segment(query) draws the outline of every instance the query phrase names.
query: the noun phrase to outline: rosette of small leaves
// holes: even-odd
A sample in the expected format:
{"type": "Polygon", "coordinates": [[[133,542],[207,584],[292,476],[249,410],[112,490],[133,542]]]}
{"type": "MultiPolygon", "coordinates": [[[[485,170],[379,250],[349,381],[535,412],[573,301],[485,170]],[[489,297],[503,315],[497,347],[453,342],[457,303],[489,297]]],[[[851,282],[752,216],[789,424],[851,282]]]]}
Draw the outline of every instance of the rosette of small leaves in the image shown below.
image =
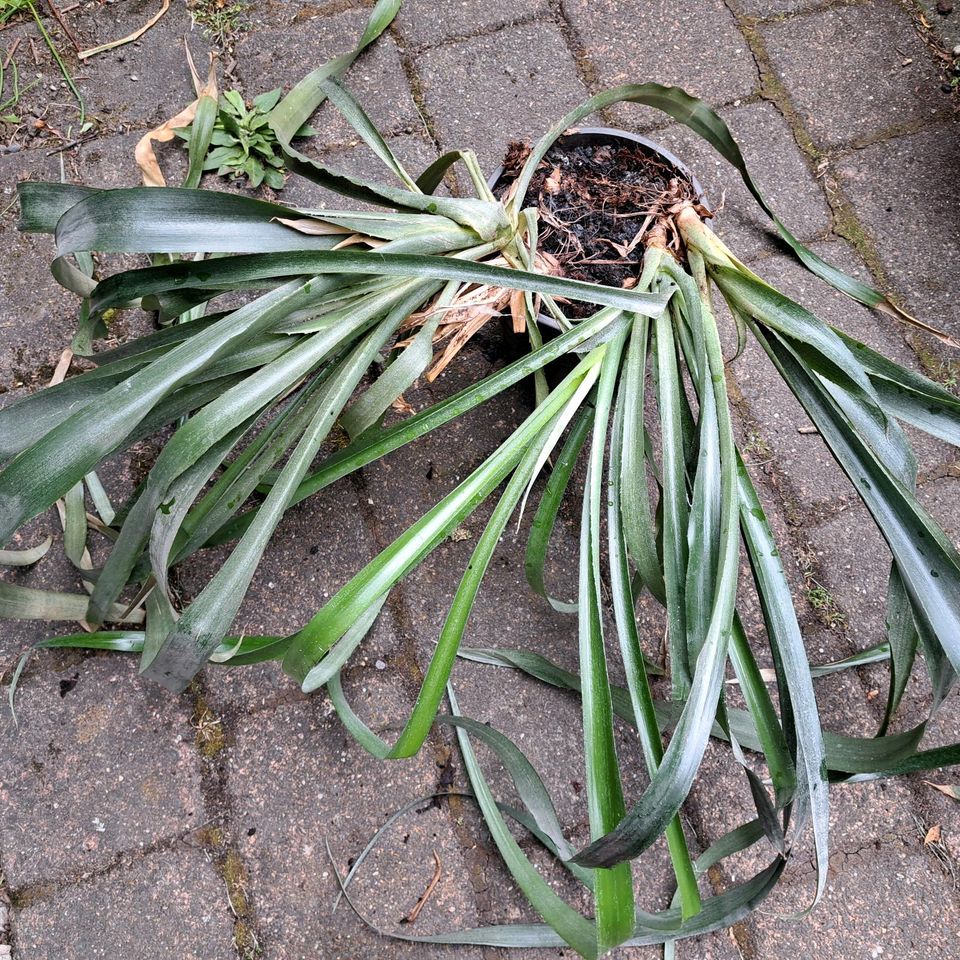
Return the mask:
{"type": "MultiPolygon", "coordinates": [[[[203,170],[236,180],[246,178],[251,188],[257,188],[263,183],[275,190],[283,189],[285,182],[285,166],[282,151],[276,136],[269,124],[269,115],[280,99],[282,90],[278,88],[254,97],[249,109],[238,91],[229,89],[221,96],[209,152],[203,164],[203,170]]],[[[314,135],[317,131],[305,124],[294,136],[298,138],[314,135]]],[[[178,129],[177,134],[189,145],[193,127],[178,129]]]]}

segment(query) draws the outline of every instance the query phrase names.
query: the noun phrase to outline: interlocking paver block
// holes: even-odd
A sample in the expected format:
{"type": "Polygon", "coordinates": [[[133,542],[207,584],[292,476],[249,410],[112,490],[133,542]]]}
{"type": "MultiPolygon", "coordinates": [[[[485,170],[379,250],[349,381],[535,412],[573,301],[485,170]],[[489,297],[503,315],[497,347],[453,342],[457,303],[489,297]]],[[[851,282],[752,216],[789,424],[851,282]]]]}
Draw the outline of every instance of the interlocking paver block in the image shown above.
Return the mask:
{"type": "Polygon", "coordinates": [[[77,885],[66,887],[35,900],[15,911],[15,960],[116,960],[121,957],[137,960],[165,956],[186,960],[231,960],[238,955],[233,940],[233,920],[223,881],[200,849],[177,843],[171,849],[150,855],[77,885]]]}
{"type": "MultiPolygon", "coordinates": [[[[445,788],[437,786],[439,772],[429,743],[414,760],[387,762],[371,759],[343,730],[328,699],[317,696],[305,703],[287,704],[272,712],[236,720],[236,746],[228,752],[228,780],[243,857],[249,865],[249,892],[257,911],[264,949],[269,956],[343,958],[387,956],[446,957],[444,948],[403,944],[379,938],[343,905],[331,914],[338,887],[324,844],[329,843],[339,870],[344,871],[387,817],[412,799],[445,788]]],[[[365,916],[381,928],[414,933],[438,932],[476,924],[470,882],[462,864],[460,844],[445,810],[425,802],[392,827],[358,874],[351,892],[365,916]],[[442,864],[441,881],[413,927],[398,926],[430,882],[436,852],[442,864]]],[[[355,709],[380,733],[393,729],[409,709],[409,701],[396,691],[385,694],[383,684],[348,691],[355,709]]],[[[465,950],[467,960],[477,960],[477,952],[465,950]]]]}
{"type": "Polygon", "coordinates": [[[956,229],[960,216],[960,180],[953,173],[960,142],[960,123],[949,122],[847,154],[836,164],[843,186],[877,248],[885,271],[914,314],[960,338],[960,315],[957,310],[958,280],[956,265],[960,259],[960,235],[956,229]]]}
{"type": "Polygon", "coordinates": [[[824,146],[861,142],[899,125],[922,122],[950,107],[946,97],[941,91],[925,48],[916,36],[903,10],[893,3],[875,3],[863,5],[835,6],[818,13],[765,25],[760,28],[772,64],[816,142],[824,146]]]}
{"type": "Polygon", "coordinates": [[[666,0],[649,0],[640,6],[622,3],[617,0],[571,0],[564,4],[564,10],[577,33],[587,57],[603,87],[650,81],[677,85],[713,104],[723,104],[750,95],[756,87],[758,74],[747,44],[726,4],[721,0],[686,0],[680,4],[666,0]]]}
{"type": "MultiPolygon", "coordinates": [[[[763,195],[795,235],[806,241],[829,230],[830,211],[820,186],[811,172],[789,126],[772,103],[761,102],[723,109],[720,113],[742,150],[748,167],[763,195]]],[[[736,170],[699,136],[678,123],[650,133],[650,138],[683,159],[699,181],[710,206],[718,212],[711,226],[741,260],[784,249],[769,220],[749,193],[736,170]]]]}
{"type": "Polygon", "coordinates": [[[403,6],[396,20],[397,29],[406,42],[414,48],[437,45],[445,40],[488,31],[522,20],[540,15],[549,15],[550,5],[548,0],[491,0],[481,3],[464,0],[417,0],[403,6]]]}
{"type": "Polygon", "coordinates": [[[119,853],[135,851],[186,833],[205,819],[188,697],[179,701],[158,688],[137,679],[135,660],[113,655],[93,655],[56,671],[38,668],[22,680],[17,699],[18,726],[6,709],[0,717],[0,837],[6,881],[15,889],[26,885],[81,875],[108,865],[119,853]]]}
{"type": "Polygon", "coordinates": [[[588,96],[578,77],[575,62],[566,47],[561,32],[551,23],[542,22],[506,28],[495,33],[443,45],[416,56],[416,68],[421,80],[426,107],[445,149],[474,149],[487,171],[497,167],[510,140],[534,140],[543,134],[567,111],[588,96]]]}
{"type": "MultiPolygon", "coordinates": [[[[288,88],[305,74],[354,46],[361,36],[369,14],[366,9],[349,10],[329,16],[309,15],[311,8],[292,4],[269,4],[248,7],[247,32],[236,45],[238,71],[248,98],[278,87],[288,88]],[[295,68],[291,68],[291,45],[295,41],[295,68]],[[305,10],[308,16],[297,16],[305,10]]],[[[388,32],[358,58],[345,81],[375,125],[384,133],[411,132],[422,124],[410,91],[395,42],[388,32]]],[[[320,133],[320,143],[338,144],[357,139],[353,129],[331,105],[324,104],[311,123],[320,133]]]]}

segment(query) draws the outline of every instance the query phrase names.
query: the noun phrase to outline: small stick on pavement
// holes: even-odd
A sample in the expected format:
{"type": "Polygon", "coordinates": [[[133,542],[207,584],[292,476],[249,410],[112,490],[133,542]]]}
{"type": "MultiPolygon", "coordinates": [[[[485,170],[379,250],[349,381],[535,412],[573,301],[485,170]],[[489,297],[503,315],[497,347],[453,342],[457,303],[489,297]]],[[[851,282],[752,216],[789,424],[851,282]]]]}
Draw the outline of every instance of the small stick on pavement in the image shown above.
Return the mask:
{"type": "Polygon", "coordinates": [[[409,924],[414,923],[436,888],[440,879],[442,871],[441,862],[437,853],[433,850],[433,856],[435,863],[435,868],[434,873],[425,891],[413,908],[401,922],[409,924]]]}
{"type": "Polygon", "coordinates": [[[56,20],[57,20],[67,37],[78,53],[80,52],[82,48],[73,32],[64,19],[61,11],[52,0],[47,0],[47,4],[56,20]]]}

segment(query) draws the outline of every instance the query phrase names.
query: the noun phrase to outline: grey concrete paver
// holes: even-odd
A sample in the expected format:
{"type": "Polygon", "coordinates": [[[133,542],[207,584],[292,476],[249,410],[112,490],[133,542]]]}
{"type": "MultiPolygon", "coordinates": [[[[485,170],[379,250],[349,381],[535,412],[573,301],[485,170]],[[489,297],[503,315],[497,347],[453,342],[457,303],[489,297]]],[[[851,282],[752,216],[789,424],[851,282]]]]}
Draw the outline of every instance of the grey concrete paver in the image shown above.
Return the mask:
{"type": "MultiPolygon", "coordinates": [[[[238,69],[247,99],[277,87],[288,88],[302,76],[345,50],[361,36],[368,14],[364,9],[348,10],[329,16],[309,16],[310,8],[287,3],[248,7],[246,33],[236,45],[238,69]],[[295,68],[291,69],[291,39],[296,36],[295,68]],[[305,9],[308,15],[299,16],[305,9]]],[[[384,133],[396,133],[406,127],[420,126],[421,121],[410,91],[395,42],[388,32],[360,56],[345,81],[377,127],[384,133]]],[[[325,144],[340,144],[356,138],[352,128],[331,105],[324,104],[312,122],[325,144]]]]}
{"type": "MultiPolygon", "coordinates": [[[[809,169],[791,130],[772,103],[756,102],[719,111],[743,152],[748,167],[763,195],[796,236],[807,241],[830,228],[830,212],[821,187],[809,169]]],[[[717,234],[740,259],[748,260],[784,248],[768,219],[750,195],[733,167],[699,136],[677,123],[649,134],[654,141],[684,159],[701,184],[710,207],[718,212],[711,224],[717,234]]]]}
{"type": "MultiPolygon", "coordinates": [[[[342,728],[328,699],[318,696],[305,703],[288,704],[271,713],[240,717],[236,723],[236,745],[228,750],[226,762],[242,855],[249,868],[249,893],[257,911],[263,947],[268,956],[349,958],[383,956],[444,957],[444,948],[410,945],[379,938],[343,905],[332,914],[338,887],[325,847],[328,842],[341,875],[389,815],[411,800],[438,790],[439,771],[429,748],[411,761],[382,762],[365,755],[342,728]]],[[[382,929],[415,934],[448,931],[476,923],[458,840],[446,811],[427,802],[398,822],[367,860],[350,891],[365,917],[382,929]],[[437,888],[413,927],[398,922],[411,910],[431,879],[436,851],[443,871],[437,888]]],[[[353,706],[379,733],[403,719],[409,702],[371,691],[354,691],[353,706]]],[[[468,949],[463,955],[473,960],[480,954],[468,949]]]]}
{"type": "Polygon", "coordinates": [[[833,6],[819,13],[760,26],[760,31],[771,61],[815,141],[823,147],[862,142],[901,125],[924,122],[950,107],[946,95],[941,92],[926,49],[914,33],[906,13],[895,3],[882,2],[863,5],[833,6]]]}
{"type": "Polygon", "coordinates": [[[956,899],[951,890],[949,878],[940,872],[939,864],[921,850],[922,840],[918,836],[907,842],[897,841],[877,848],[869,841],[847,854],[835,855],[835,871],[828,880],[826,895],[818,907],[800,920],[787,918],[809,906],[813,890],[812,884],[780,886],[764,910],[781,915],[779,921],[761,917],[757,923],[759,947],[762,956],[787,956],[797,953],[819,960],[841,954],[851,956],[876,957],[950,954],[960,928],[956,899]]]}
{"type": "Polygon", "coordinates": [[[558,27],[545,21],[506,28],[498,32],[444,45],[421,53],[414,59],[422,87],[425,106],[444,149],[475,149],[485,170],[493,170],[500,162],[509,141],[519,139],[533,140],[545,133],[561,116],[588,96],[579,79],[574,59],[568,51],[558,27]]]}
{"type": "Polygon", "coordinates": [[[519,20],[548,15],[551,9],[548,0],[496,0],[479,4],[461,0],[421,0],[415,5],[403,6],[395,22],[397,30],[407,46],[415,50],[427,46],[436,46],[450,39],[483,32],[492,32],[497,28],[512,24],[519,20]]]}
{"type": "Polygon", "coordinates": [[[691,0],[678,4],[665,0],[649,0],[642,8],[609,0],[566,0],[562,8],[576,32],[601,87],[650,81],[680,86],[711,104],[727,103],[755,92],[758,76],[749,49],[726,4],[719,0],[691,0]]]}
{"type": "Polygon", "coordinates": [[[189,719],[192,707],[137,679],[135,662],[121,657],[94,655],[54,671],[44,670],[25,676],[19,690],[17,704],[18,726],[6,708],[0,718],[0,832],[5,880],[14,888],[65,878],[75,878],[106,866],[119,854],[147,848],[199,826],[206,818],[200,789],[199,764],[189,719]]]}
{"type": "MultiPolygon", "coordinates": [[[[292,509],[281,522],[264,555],[233,627],[237,634],[283,636],[298,631],[344,583],[360,570],[373,552],[373,541],[366,531],[358,511],[357,497],[348,482],[329,488],[292,509]],[[336,537],[329,536],[332,529],[337,529],[336,537]]],[[[205,672],[208,694],[215,713],[230,706],[245,712],[273,703],[279,698],[299,698],[299,688],[295,681],[283,674],[276,660],[248,667],[210,666],[205,672]]],[[[192,600],[209,581],[229,554],[232,545],[205,550],[184,566],[177,579],[185,602],[192,600]]],[[[377,646],[377,658],[394,646],[388,629],[374,633],[383,646],[377,646]]]]}
{"type": "MultiPolygon", "coordinates": [[[[195,97],[183,45],[186,38],[200,70],[204,71],[210,43],[192,24],[186,4],[173,4],[163,18],[140,40],[76,63],[71,42],[53,17],[45,19],[45,28],[61,52],[84,103],[86,117],[111,133],[153,127],[178,112],[195,97]]],[[[23,38],[13,57],[23,77],[23,93],[14,108],[28,123],[39,117],[64,134],[79,132],[79,105],[54,58],[31,19],[4,32],[5,51],[18,36],[23,38]]],[[[158,7],[149,0],[130,0],[111,5],[107,16],[99,4],[80,4],[63,17],[86,49],[128,35],[156,14],[158,7]]]]}
{"type": "Polygon", "coordinates": [[[58,890],[48,897],[36,899],[17,909],[14,930],[16,960],[75,960],[169,956],[184,960],[231,960],[237,956],[232,933],[232,920],[225,887],[201,849],[179,843],[168,850],[158,852],[83,883],[58,890]]]}
{"type": "MultiPolygon", "coordinates": [[[[960,338],[960,322],[956,308],[956,264],[960,255],[960,239],[955,225],[960,217],[960,184],[949,172],[960,145],[960,124],[952,122],[850,153],[838,161],[837,170],[861,220],[876,245],[883,267],[914,314],[960,338]]],[[[927,340],[935,349],[937,343],[927,340]]]]}
{"type": "MultiPolygon", "coordinates": [[[[63,350],[69,345],[77,323],[77,301],[56,283],[49,271],[55,248],[50,236],[17,233],[18,214],[14,204],[0,220],[0,233],[9,266],[0,276],[0,301],[9,306],[0,317],[0,393],[26,385],[32,387],[48,381],[63,350]]],[[[64,157],[65,179],[107,188],[139,185],[140,180],[134,158],[135,134],[97,140],[84,146],[77,157],[64,157]]],[[[25,179],[59,181],[61,177],[59,156],[48,156],[48,146],[0,157],[0,179],[4,207],[10,206],[17,183],[25,179]]]]}

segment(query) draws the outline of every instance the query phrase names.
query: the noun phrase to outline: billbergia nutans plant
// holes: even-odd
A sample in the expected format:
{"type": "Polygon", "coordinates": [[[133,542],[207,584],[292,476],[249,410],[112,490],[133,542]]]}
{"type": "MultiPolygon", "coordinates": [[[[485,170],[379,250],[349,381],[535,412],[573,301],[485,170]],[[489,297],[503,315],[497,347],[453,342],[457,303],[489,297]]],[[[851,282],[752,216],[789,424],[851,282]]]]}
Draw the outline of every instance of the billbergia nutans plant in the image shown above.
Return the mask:
{"type": "MultiPolygon", "coordinates": [[[[827,879],[829,787],[957,763],[960,745],[923,750],[924,723],[894,734],[888,730],[912,672],[929,673],[933,713],[960,671],[960,555],[915,497],[917,465],[902,423],[960,447],[960,401],[940,385],[902,368],[813,316],[747,268],[709,229],[709,209],[682,171],[647,184],[634,240],[616,249],[637,270],[620,287],[572,277],[541,239],[558,224],[539,197],[559,188],[546,158],[586,116],[620,102],[653,106],[697,132],[730,161],[795,255],[820,278],[891,319],[922,325],[801,246],[765,205],[723,120],[683,90],[652,83],[617,88],[589,99],[522,156],[494,192],[470,150],[448,153],[416,178],[406,172],[340,79],[356,55],[386,28],[400,4],[380,0],[357,49],[308,75],[267,114],[289,172],[385,211],[301,209],[199,188],[217,104],[203,92],[193,111],[187,186],[107,190],[61,184],[22,184],[22,227],[55,236],[54,276],[82,302],[75,348],[94,368],[0,410],[0,542],[8,543],[31,518],[60,503],[66,551],[89,592],[67,595],[0,581],[3,616],[83,622],[92,631],[51,638],[40,645],[138,652],[145,675],[178,692],[209,662],[233,668],[273,659],[308,692],[324,689],[357,742],[383,759],[412,756],[437,722],[455,726],[476,801],[512,876],[544,923],[494,926],[411,940],[515,947],[564,945],[592,958],[623,944],[666,944],[735,923],[768,895],[801,842],[813,839],[819,899],[827,879]],[[821,728],[809,660],[782,559],[735,438],[721,343],[721,303],[741,342],[754,338],[797,398],[869,511],[892,552],[886,637],[837,668],[886,660],[891,667],[886,714],[877,737],[861,738],[821,728]],[[362,569],[291,636],[232,636],[232,623],[284,512],[329,484],[450,422],[532,376],[536,405],[492,455],[362,569]],[[391,592],[488,499],[496,502],[457,587],[414,708],[397,738],[386,743],[353,713],[339,673],[364,640],[391,592]],[[495,729],[460,715],[452,679],[457,656],[520,672],[581,696],[591,843],[578,851],[568,841],[543,782],[518,748],[495,729]],[[473,605],[502,534],[526,507],[533,513],[524,583],[551,601],[579,644],[576,674],[524,649],[464,647],[473,605]],[[529,339],[529,351],[493,375],[414,415],[384,425],[384,417],[418,378],[446,364],[479,326],[502,309],[529,339]],[[744,822],[693,860],[679,815],[711,737],[727,741],[755,801],[744,822]],[[325,99],[339,110],[399,184],[393,187],[337,173],[293,148],[292,141],[325,99]],[[580,510],[579,592],[573,603],[550,599],[544,570],[552,533],[567,497],[580,510]],[[95,472],[106,459],[163,429],[166,442],[147,476],[127,502],[114,509],[95,472]],[[633,874],[662,836],[677,879],[675,905],[653,914],[635,904],[633,874]],[[517,842],[515,830],[525,830],[593,894],[588,916],[561,899],[517,842]],[[716,896],[702,900],[697,877],[720,860],[755,845],[767,854],[760,872],[716,896]],[[170,587],[170,571],[209,545],[231,545],[216,574],[191,602],[181,605],[170,587]],[[615,717],[635,727],[650,779],[638,797],[625,797],[614,735],[615,717]],[[138,308],[156,313],[159,329],[109,350],[92,349],[112,310],[138,308]],[[742,558],[749,564],[773,672],[763,672],[738,610],[742,558]],[[513,780],[522,808],[498,804],[472,751],[477,739],[494,751],[513,780]],[[659,638],[641,635],[634,607],[644,592],[663,605],[667,624],[666,664],[653,660],[659,638]],[[151,265],[93,279],[96,254],[150,255],[151,265]],[[471,198],[434,195],[451,165],[461,163],[474,189],[471,198]],[[94,569],[84,546],[94,534],[107,542],[106,560],[94,569]],[[726,704],[727,667],[736,678],[743,706],[726,704]],[[667,672],[669,696],[655,699],[650,676],[667,672]],[[627,686],[609,681],[614,659],[627,686]],[[541,310],[557,335],[544,337],[541,310]]],[[[43,547],[0,554],[5,565],[35,564],[43,547]]]]}

